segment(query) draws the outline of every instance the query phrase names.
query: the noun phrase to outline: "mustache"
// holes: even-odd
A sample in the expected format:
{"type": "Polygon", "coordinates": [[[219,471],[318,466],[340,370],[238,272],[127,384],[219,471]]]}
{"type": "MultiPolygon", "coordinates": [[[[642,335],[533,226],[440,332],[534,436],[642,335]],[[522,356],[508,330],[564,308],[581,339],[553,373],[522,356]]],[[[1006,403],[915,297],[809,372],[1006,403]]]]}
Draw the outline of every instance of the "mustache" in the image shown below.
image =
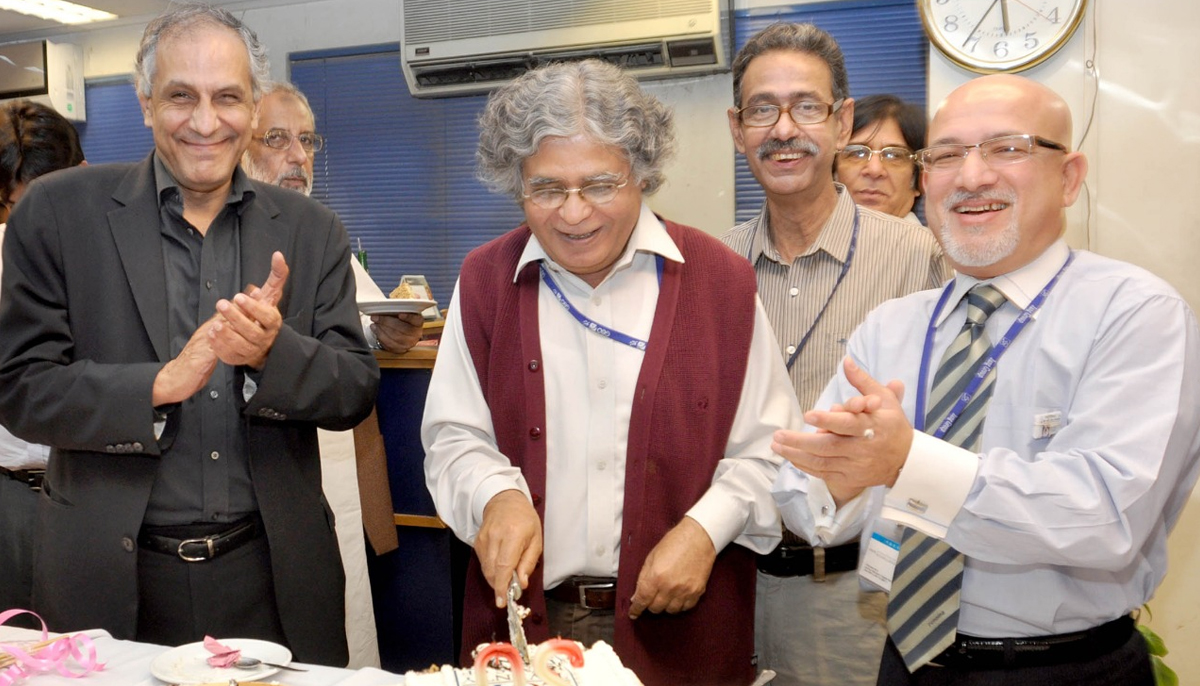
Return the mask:
{"type": "Polygon", "coordinates": [[[970,191],[960,189],[953,192],[943,200],[942,206],[949,213],[955,205],[966,202],[999,202],[1009,204],[1016,204],[1017,198],[1015,191],[1008,189],[1004,190],[970,191]]]}
{"type": "Polygon", "coordinates": [[[756,153],[759,159],[764,159],[773,154],[780,152],[799,152],[808,154],[814,156],[820,153],[820,149],[816,144],[809,140],[795,139],[784,140],[774,139],[768,139],[758,147],[756,153]]]}
{"type": "Polygon", "coordinates": [[[280,180],[291,178],[296,178],[301,179],[307,182],[309,179],[308,175],[302,167],[293,167],[283,174],[280,178],[280,180]]]}

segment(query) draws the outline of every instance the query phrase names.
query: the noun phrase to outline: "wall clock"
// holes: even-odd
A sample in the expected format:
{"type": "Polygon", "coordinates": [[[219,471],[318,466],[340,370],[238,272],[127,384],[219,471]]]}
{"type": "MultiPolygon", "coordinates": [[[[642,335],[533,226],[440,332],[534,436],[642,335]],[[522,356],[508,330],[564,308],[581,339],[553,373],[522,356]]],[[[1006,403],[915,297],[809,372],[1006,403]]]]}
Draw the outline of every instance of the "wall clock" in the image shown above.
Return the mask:
{"type": "Polygon", "coordinates": [[[1087,0],[918,0],[923,27],[933,46],[958,65],[978,73],[1018,72],[1029,68],[1047,59],[1065,45],[1076,29],[1085,12],[1087,0]]]}

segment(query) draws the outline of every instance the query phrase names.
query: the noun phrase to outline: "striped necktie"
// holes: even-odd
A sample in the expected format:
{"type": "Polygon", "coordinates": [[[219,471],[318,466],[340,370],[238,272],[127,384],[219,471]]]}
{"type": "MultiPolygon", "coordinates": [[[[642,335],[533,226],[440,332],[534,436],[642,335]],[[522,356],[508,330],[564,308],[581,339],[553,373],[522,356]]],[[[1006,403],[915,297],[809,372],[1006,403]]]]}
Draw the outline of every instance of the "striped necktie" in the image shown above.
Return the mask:
{"type": "MultiPolygon", "coordinates": [[[[905,529],[888,603],[887,624],[889,632],[910,671],[916,671],[953,643],[956,633],[964,560],[964,556],[942,541],[910,529],[905,529]]],[[[984,322],[1005,300],[1004,295],[990,285],[977,285],[967,293],[967,321],[944,355],[933,380],[925,426],[931,434],[943,422],[990,351],[991,344],[984,330],[984,322]]],[[[978,451],[986,407],[992,393],[996,376],[993,367],[942,440],[969,450],[978,451]]]]}

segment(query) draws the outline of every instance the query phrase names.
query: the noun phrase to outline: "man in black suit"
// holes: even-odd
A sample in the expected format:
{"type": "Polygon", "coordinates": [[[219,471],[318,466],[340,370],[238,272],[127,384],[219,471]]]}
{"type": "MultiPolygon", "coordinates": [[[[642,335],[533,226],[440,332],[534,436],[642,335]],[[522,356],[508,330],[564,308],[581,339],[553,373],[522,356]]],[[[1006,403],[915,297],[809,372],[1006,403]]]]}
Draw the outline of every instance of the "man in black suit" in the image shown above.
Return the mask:
{"type": "Polygon", "coordinates": [[[155,140],[155,152],[139,164],[90,166],[31,183],[9,223],[4,252],[0,350],[0,420],[21,438],[53,446],[39,509],[33,605],[58,632],[101,626],[116,636],[172,645],[212,636],[248,636],[286,643],[300,661],[345,665],[343,579],[331,513],[322,497],[316,428],[349,429],[369,413],[378,386],[378,370],[357,321],[347,235],[336,215],[300,194],[251,181],[236,166],[252,135],[266,64],[265,52],[251,31],[226,11],[203,6],[185,6],[170,10],[147,26],[137,58],[139,101],[155,140]]]}

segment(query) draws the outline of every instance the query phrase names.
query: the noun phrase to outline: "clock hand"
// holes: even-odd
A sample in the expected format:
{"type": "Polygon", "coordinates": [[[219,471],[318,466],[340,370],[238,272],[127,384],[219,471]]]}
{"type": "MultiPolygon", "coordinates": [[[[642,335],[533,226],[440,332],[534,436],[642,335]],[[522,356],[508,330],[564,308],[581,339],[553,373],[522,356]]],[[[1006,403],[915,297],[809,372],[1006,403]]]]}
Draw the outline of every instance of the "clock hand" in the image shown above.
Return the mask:
{"type": "Polygon", "coordinates": [[[978,30],[986,17],[997,4],[1001,0],[994,0],[988,7],[978,21],[972,31],[963,42],[964,49],[971,40],[971,39],[978,30]]]}
{"type": "Polygon", "coordinates": [[[1058,23],[1056,20],[1038,10],[1038,9],[1031,6],[1027,3],[1020,0],[1015,0],[1020,4],[1041,17],[1052,23],[1058,23]]]}
{"type": "Polygon", "coordinates": [[[1007,35],[1010,31],[1010,26],[1008,10],[1007,0],[1000,0],[1001,4],[1001,8],[1003,25],[1003,32],[1007,35]]]}

